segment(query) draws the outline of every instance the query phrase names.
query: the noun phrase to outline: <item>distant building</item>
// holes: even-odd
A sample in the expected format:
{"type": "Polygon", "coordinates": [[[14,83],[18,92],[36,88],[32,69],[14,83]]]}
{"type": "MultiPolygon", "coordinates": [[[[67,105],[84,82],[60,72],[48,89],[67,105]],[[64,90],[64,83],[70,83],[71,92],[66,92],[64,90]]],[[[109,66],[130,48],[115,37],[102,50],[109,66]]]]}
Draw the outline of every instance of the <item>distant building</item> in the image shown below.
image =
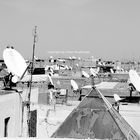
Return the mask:
{"type": "Polygon", "coordinates": [[[81,61],[82,64],[80,65],[83,67],[96,67],[96,59],[92,60],[94,59],[84,59],[82,60],[81,61]]]}

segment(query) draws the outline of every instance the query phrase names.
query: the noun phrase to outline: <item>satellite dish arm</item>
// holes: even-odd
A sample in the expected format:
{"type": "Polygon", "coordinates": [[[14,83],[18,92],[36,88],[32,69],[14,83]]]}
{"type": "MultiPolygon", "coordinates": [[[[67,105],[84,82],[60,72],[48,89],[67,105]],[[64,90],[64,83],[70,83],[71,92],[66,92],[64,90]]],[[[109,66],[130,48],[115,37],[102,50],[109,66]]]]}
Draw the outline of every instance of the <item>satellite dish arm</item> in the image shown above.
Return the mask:
{"type": "Polygon", "coordinates": [[[34,36],[33,49],[32,59],[31,66],[31,78],[29,84],[29,88],[28,99],[27,103],[28,101],[27,106],[27,110],[28,118],[27,122],[28,126],[28,135],[30,138],[30,131],[31,133],[30,126],[30,122],[29,124],[30,118],[30,112],[31,114],[30,109],[30,98],[31,94],[32,82],[32,77],[34,66],[34,59],[35,49],[36,41],[37,33],[36,32],[37,26],[35,26],[34,32],[34,36]]]}
{"type": "Polygon", "coordinates": [[[22,80],[25,74],[29,68],[32,62],[29,63],[29,64],[20,78],[20,80],[22,80]]]}

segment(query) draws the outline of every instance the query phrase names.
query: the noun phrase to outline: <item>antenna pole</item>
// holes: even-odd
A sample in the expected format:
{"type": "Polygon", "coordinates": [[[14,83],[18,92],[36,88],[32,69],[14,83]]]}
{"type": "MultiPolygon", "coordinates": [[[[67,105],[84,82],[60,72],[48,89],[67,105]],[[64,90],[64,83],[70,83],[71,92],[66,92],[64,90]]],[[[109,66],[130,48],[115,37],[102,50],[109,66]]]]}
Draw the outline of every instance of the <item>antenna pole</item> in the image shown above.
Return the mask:
{"type": "Polygon", "coordinates": [[[35,26],[33,34],[34,35],[33,48],[32,60],[31,65],[31,78],[29,84],[29,91],[28,95],[27,108],[27,118],[28,116],[27,120],[28,134],[29,138],[30,136],[30,129],[31,131],[30,126],[30,119],[31,115],[30,108],[30,98],[31,94],[32,82],[32,78],[34,67],[34,59],[35,49],[36,43],[37,33],[36,29],[37,31],[37,26],[35,26]]]}

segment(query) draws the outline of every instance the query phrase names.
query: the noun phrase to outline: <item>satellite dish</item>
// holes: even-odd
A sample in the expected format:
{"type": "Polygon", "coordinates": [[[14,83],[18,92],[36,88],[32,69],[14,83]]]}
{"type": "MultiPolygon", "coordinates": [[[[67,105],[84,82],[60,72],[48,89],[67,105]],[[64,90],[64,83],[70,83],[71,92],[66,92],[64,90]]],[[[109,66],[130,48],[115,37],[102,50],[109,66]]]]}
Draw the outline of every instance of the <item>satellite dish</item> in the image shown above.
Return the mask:
{"type": "Polygon", "coordinates": [[[72,56],[72,59],[75,60],[77,58],[74,56],[72,56]]]}
{"type": "Polygon", "coordinates": [[[53,56],[50,56],[50,59],[53,59],[53,56]]]}
{"type": "Polygon", "coordinates": [[[93,76],[97,76],[97,72],[92,68],[90,68],[90,72],[93,76]]]}
{"type": "Polygon", "coordinates": [[[118,94],[114,94],[114,98],[117,103],[119,101],[122,100],[119,96],[118,94]]]}
{"type": "Polygon", "coordinates": [[[89,74],[84,71],[82,71],[82,75],[87,78],[91,77],[89,75],[89,74]]]}
{"type": "Polygon", "coordinates": [[[79,58],[78,56],[78,60],[81,60],[80,56],[79,58]]]}
{"type": "Polygon", "coordinates": [[[52,74],[54,73],[53,68],[51,68],[50,71],[52,74]]]}
{"type": "Polygon", "coordinates": [[[79,64],[76,64],[77,67],[79,67],[79,64]]]}
{"type": "Polygon", "coordinates": [[[113,73],[114,73],[113,69],[111,67],[110,72],[113,73]]]}
{"type": "Polygon", "coordinates": [[[136,89],[136,90],[140,92],[140,78],[138,74],[135,70],[130,70],[129,73],[130,81],[134,86],[136,89]]]}
{"type": "Polygon", "coordinates": [[[98,74],[100,70],[100,67],[97,67],[96,73],[98,74]]]}
{"type": "Polygon", "coordinates": [[[48,79],[49,78],[51,84],[54,85],[52,79],[50,75],[48,75],[48,79]]]}
{"type": "Polygon", "coordinates": [[[72,68],[73,67],[69,66],[69,69],[72,70],[72,68]]]}
{"type": "Polygon", "coordinates": [[[38,57],[34,56],[35,61],[36,60],[39,60],[38,57]]]}
{"type": "Polygon", "coordinates": [[[73,90],[78,90],[78,86],[77,83],[73,80],[71,80],[71,85],[73,88],[73,90]]]}
{"type": "Polygon", "coordinates": [[[67,69],[69,69],[67,65],[66,64],[65,69],[69,70],[67,69]]]}
{"type": "Polygon", "coordinates": [[[23,74],[25,71],[27,67],[26,62],[19,52],[17,51],[13,48],[6,48],[3,52],[3,58],[6,65],[8,69],[8,71],[12,73],[12,74],[18,76],[12,80],[15,81],[16,81],[17,77],[20,78],[23,74]]]}

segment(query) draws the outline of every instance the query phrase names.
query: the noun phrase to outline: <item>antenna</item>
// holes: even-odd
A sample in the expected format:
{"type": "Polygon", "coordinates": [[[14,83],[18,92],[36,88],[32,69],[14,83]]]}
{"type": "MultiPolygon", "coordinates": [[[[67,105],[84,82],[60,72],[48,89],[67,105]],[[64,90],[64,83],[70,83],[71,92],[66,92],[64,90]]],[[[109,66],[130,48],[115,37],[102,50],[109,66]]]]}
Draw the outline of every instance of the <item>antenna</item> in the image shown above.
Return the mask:
{"type": "Polygon", "coordinates": [[[31,128],[30,130],[30,125],[29,120],[30,122],[30,115],[31,117],[30,112],[31,114],[30,109],[30,98],[31,94],[32,82],[32,78],[34,67],[34,60],[35,56],[34,58],[35,54],[34,56],[35,52],[35,48],[37,40],[37,33],[36,29],[37,31],[37,26],[35,26],[33,34],[34,38],[33,43],[33,52],[32,56],[31,69],[31,78],[29,82],[29,91],[28,95],[27,108],[27,113],[28,117],[27,115],[28,119],[27,121],[28,129],[28,135],[30,138],[30,132],[31,128]]]}

